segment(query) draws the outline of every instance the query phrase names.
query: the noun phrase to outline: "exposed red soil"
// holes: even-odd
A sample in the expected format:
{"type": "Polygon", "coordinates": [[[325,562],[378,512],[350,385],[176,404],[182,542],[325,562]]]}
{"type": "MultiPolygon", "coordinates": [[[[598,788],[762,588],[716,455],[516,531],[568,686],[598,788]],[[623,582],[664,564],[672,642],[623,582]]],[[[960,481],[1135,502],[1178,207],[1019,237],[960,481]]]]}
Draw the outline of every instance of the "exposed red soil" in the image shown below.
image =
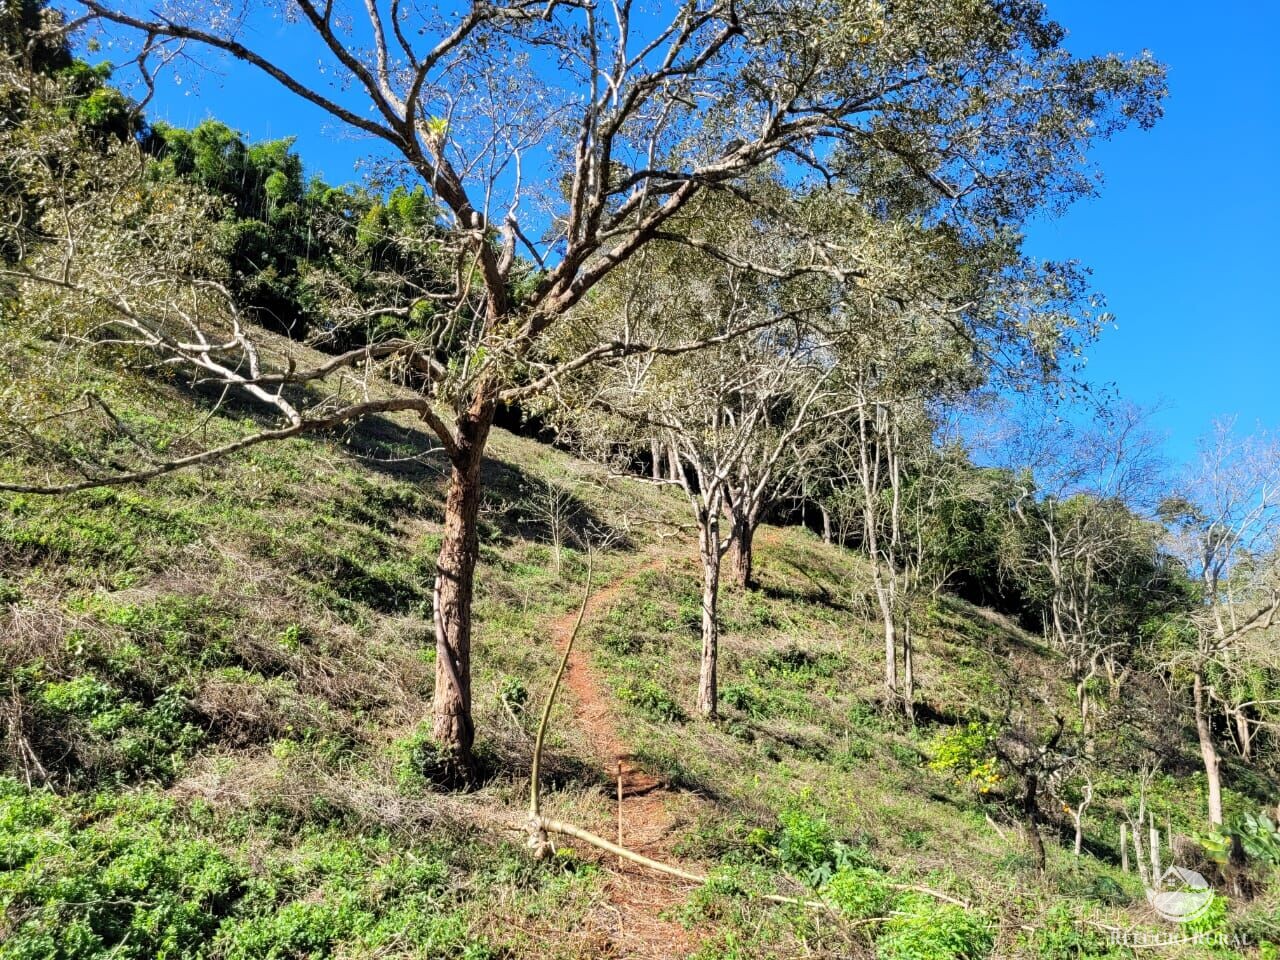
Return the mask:
{"type": "MultiPolygon", "coordinates": [[[[594,756],[611,783],[615,782],[620,764],[623,784],[623,846],[654,859],[673,862],[669,844],[677,822],[670,805],[677,795],[666,783],[639,767],[619,733],[614,714],[616,703],[596,668],[580,633],[570,657],[564,683],[572,695],[575,723],[586,735],[594,756]]],[[[662,959],[689,956],[696,944],[686,928],[660,915],[685,901],[690,886],[678,879],[602,854],[599,861],[608,874],[606,890],[614,917],[608,921],[610,941],[607,956],[662,959]]],[[[656,557],[593,594],[588,600],[583,622],[607,611],[639,574],[663,566],[665,559],[656,557]]],[[[556,620],[551,626],[551,639],[561,651],[569,641],[577,618],[576,611],[556,620]]],[[[596,831],[612,839],[616,838],[616,822],[596,831]]]]}

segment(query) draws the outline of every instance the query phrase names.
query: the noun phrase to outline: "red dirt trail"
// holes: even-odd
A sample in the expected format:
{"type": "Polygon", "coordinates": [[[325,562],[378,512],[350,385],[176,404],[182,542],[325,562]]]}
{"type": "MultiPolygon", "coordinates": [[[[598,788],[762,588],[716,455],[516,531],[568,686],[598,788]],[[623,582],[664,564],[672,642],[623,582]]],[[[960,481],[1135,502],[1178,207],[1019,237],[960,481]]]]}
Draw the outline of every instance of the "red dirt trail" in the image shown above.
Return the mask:
{"type": "MultiPolygon", "coordinates": [[[[677,822],[668,805],[677,795],[666,783],[640,769],[619,732],[614,718],[615,701],[593,664],[580,634],[570,657],[564,682],[574,699],[574,721],[586,735],[594,757],[611,783],[616,783],[618,764],[622,763],[624,846],[654,859],[671,862],[670,839],[677,822]]],[[[680,923],[660,918],[660,914],[684,902],[690,886],[680,880],[601,853],[599,860],[607,875],[606,891],[614,918],[608,925],[609,943],[605,956],[643,960],[668,960],[689,955],[695,947],[694,939],[680,923]]],[[[661,567],[667,559],[659,557],[646,562],[591,595],[587,602],[584,621],[607,612],[638,575],[661,567]]],[[[551,623],[551,639],[563,652],[578,616],[576,610],[551,623]]],[[[614,840],[616,836],[616,821],[597,831],[614,840]]]]}

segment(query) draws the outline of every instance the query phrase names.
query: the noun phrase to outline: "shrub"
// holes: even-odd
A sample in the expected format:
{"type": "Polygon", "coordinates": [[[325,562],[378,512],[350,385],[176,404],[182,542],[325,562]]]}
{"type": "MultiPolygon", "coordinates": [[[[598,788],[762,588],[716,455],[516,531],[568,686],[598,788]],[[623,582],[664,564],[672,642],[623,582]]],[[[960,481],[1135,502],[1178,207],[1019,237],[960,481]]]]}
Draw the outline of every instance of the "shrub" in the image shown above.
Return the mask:
{"type": "Polygon", "coordinates": [[[934,755],[928,766],[935,770],[951,773],[958,782],[972,784],[982,793],[989,793],[1002,779],[994,749],[994,745],[997,731],[994,724],[973,721],[963,727],[955,728],[935,738],[932,745],[934,755]]]}
{"type": "Polygon", "coordinates": [[[430,786],[451,787],[458,773],[441,750],[425,723],[407,737],[396,742],[394,746],[397,756],[395,771],[397,785],[403,791],[409,793],[416,792],[430,786]]]}
{"type": "Polygon", "coordinates": [[[771,712],[769,698],[759,686],[750,683],[740,682],[727,685],[720,691],[720,698],[723,703],[746,714],[753,719],[759,720],[768,717],[771,712]]]}
{"type": "Polygon", "coordinates": [[[846,866],[839,869],[820,887],[822,896],[836,905],[851,919],[866,919],[883,915],[892,897],[892,891],[882,874],[872,868],[846,866]]]}
{"type": "Polygon", "coordinates": [[[1077,922],[1066,905],[1060,904],[1050,910],[1043,922],[1028,939],[1035,956],[1041,960],[1119,960],[1131,954],[1126,948],[1112,944],[1099,931],[1082,927],[1077,922]]]}
{"type": "Polygon", "coordinates": [[[7,913],[15,922],[0,950],[6,960],[58,957],[73,960],[110,956],[127,960],[148,960],[155,957],[197,957],[231,910],[247,878],[246,872],[206,840],[189,838],[171,827],[171,808],[162,801],[135,798],[132,813],[108,817],[82,830],[74,825],[83,818],[50,793],[25,790],[12,780],[0,780],[0,886],[7,913]]]}
{"type": "Polygon", "coordinates": [[[660,684],[647,678],[635,678],[620,681],[615,687],[615,692],[618,697],[651,719],[666,722],[684,722],[686,715],[680,706],[660,684]]]}
{"type": "Polygon", "coordinates": [[[802,876],[817,868],[832,862],[833,833],[826,819],[810,814],[797,802],[780,813],[779,819],[782,826],[777,839],[777,850],[784,866],[791,872],[802,876]]]}
{"type": "Polygon", "coordinates": [[[514,710],[519,710],[527,703],[529,696],[529,691],[523,680],[515,676],[505,676],[502,681],[499,688],[499,698],[514,710]]]}
{"type": "Polygon", "coordinates": [[[877,960],[983,960],[989,953],[995,941],[991,921],[983,914],[954,905],[941,903],[923,894],[913,894],[902,897],[894,914],[886,923],[876,942],[877,960]]]}

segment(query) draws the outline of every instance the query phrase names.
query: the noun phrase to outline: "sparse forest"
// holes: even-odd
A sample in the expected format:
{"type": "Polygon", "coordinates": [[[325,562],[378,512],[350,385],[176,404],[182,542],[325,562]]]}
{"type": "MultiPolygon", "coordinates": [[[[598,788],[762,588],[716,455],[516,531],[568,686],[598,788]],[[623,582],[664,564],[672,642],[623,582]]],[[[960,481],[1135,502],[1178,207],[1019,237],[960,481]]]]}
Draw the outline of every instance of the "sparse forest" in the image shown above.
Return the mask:
{"type": "Polygon", "coordinates": [[[1034,253],[1026,231],[1099,192],[1098,147],[1158,130],[1167,98],[1165,66],[1150,54],[1085,56],[1067,41],[1071,5],[989,0],[740,0],[334,4],[0,0],[0,958],[848,958],[944,960],[1280,956],[1280,437],[1225,410],[1185,464],[1171,459],[1151,411],[1089,384],[1084,364],[1113,321],[1085,265],[1034,253]],[[258,141],[215,116],[184,129],[154,113],[167,88],[225,71],[369,149],[360,179],[331,184],[292,137],[258,141]]]}

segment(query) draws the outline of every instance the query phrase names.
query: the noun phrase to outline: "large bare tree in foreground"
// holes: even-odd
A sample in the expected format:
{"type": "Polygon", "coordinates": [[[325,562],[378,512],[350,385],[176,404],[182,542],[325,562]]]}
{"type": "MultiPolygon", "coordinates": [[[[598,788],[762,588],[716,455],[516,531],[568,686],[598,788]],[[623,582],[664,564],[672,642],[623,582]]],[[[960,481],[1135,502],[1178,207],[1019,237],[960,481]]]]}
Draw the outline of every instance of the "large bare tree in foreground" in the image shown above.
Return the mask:
{"type": "MultiPolygon", "coordinates": [[[[1164,72],[1149,57],[1074,59],[1061,48],[1064,32],[1037,3],[956,0],[886,5],[875,0],[692,0],[659,15],[622,0],[609,4],[524,0],[432,7],[390,2],[139,3],[67,2],[68,27],[105,23],[110,42],[130,44],[148,87],[165,82],[152,68],[219,55],[245,64],[371,141],[402,175],[424,184],[440,209],[440,253],[454,261],[453,290],[422,292],[436,319],[432,333],[419,340],[387,340],[305,370],[263,363],[253,330],[234,321],[234,307],[219,290],[158,285],[173,295],[132,300],[80,271],[85,252],[74,225],[53,232],[57,269],[32,268],[25,280],[94,307],[103,324],[89,340],[124,342],[139,368],[155,363],[265,403],[280,423],[251,437],[172,458],[8,484],[45,493],[140,480],[238,450],[249,444],[316,429],[400,405],[421,415],[450,461],[450,479],[434,595],[436,639],[435,736],[465,770],[471,766],[470,635],[481,461],[496,411],[547,389],[564,371],[644,349],[644,344],[602,341],[571,357],[543,350],[546,333],[608,274],[661,234],[665,225],[701,193],[737,187],[750,171],[781,158],[794,178],[827,176],[833,164],[858,168],[867,190],[911,188],[960,229],[1002,228],[1045,204],[1058,204],[1090,191],[1095,180],[1082,160],[1089,142],[1134,121],[1145,126],[1158,117],[1164,72]],[[391,365],[418,390],[418,398],[343,400],[351,369],[391,365]],[[299,407],[284,387],[313,388],[299,407]]],[[[411,311],[417,303],[343,303],[357,317],[411,311]]],[[[825,264],[829,251],[816,242],[792,271],[825,264]]]]}

